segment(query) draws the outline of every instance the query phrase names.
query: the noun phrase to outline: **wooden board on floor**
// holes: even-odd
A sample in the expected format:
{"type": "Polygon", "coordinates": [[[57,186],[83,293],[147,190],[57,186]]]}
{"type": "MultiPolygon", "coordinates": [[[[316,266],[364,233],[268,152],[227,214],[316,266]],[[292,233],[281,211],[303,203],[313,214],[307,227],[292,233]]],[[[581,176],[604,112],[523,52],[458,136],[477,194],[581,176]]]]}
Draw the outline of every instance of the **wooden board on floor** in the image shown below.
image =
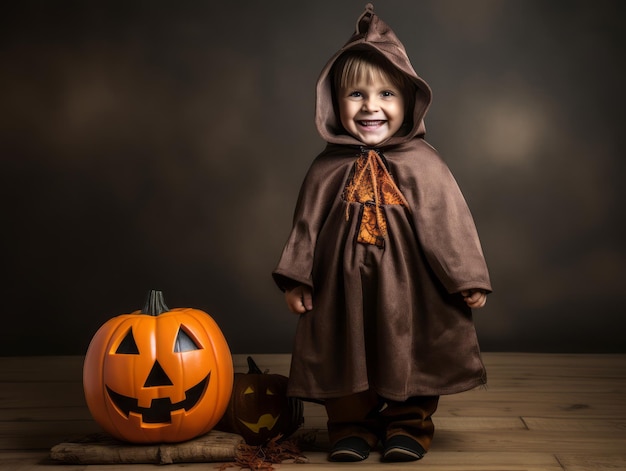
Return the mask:
{"type": "Polygon", "coordinates": [[[71,441],[61,443],[52,447],[50,456],[53,460],[76,464],[132,464],[143,463],[164,464],[198,462],[226,462],[234,460],[237,446],[243,442],[242,436],[218,431],[210,431],[209,433],[183,443],[167,444],[155,444],[137,445],[121,442],[104,433],[91,434],[71,441]]]}

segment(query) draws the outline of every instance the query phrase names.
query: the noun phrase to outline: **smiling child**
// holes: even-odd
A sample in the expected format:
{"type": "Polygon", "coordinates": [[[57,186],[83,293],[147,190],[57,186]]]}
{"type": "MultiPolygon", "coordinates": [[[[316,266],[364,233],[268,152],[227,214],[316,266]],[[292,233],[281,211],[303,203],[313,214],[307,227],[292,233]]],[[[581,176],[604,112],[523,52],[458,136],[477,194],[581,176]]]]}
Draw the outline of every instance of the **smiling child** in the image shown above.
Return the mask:
{"type": "Polygon", "coordinates": [[[295,339],[289,383],[289,395],[326,404],[332,461],[363,461],[381,441],[383,461],[417,461],[429,450],[434,432],[433,417],[440,395],[462,392],[486,383],[486,373],[480,354],[471,308],[483,307],[492,286],[472,216],[454,178],[438,153],[425,140],[424,117],[431,101],[431,89],[415,72],[401,43],[388,26],[374,14],[370,4],[357,23],[356,32],[324,67],[317,84],[316,125],[327,145],[311,165],[303,183],[296,206],[292,229],[273,277],[284,293],[289,309],[300,316],[295,339]]]}

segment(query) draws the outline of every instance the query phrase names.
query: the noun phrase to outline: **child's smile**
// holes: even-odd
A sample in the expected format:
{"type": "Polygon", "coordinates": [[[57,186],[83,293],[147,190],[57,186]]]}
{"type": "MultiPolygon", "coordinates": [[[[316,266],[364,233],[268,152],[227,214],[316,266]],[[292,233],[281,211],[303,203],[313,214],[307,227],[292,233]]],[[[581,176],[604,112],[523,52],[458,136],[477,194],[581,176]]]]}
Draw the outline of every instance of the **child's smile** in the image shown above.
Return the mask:
{"type": "Polygon", "coordinates": [[[386,123],[386,121],[384,120],[362,120],[358,122],[358,124],[366,128],[374,129],[386,123]]]}
{"type": "Polygon", "coordinates": [[[348,132],[366,145],[375,146],[385,141],[396,133],[403,124],[404,116],[404,100],[399,89],[383,78],[375,76],[369,83],[362,81],[349,88],[342,88],[339,93],[339,107],[341,123],[348,132]]]}

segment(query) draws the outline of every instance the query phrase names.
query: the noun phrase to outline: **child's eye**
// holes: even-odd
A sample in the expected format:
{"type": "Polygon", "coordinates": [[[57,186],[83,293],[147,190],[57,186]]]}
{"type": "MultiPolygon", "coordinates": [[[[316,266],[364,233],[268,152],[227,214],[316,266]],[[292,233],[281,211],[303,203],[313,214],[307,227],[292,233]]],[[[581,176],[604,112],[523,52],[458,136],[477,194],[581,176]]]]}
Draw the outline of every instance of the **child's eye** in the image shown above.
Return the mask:
{"type": "Polygon", "coordinates": [[[358,98],[362,96],[362,93],[358,91],[353,91],[347,96],[358,98]]]}
{"type": "Polygon", "coordinates": [[[384,91],[380,94],[384,97],[391,97],[396,95],[391,91],[384,91]]]}

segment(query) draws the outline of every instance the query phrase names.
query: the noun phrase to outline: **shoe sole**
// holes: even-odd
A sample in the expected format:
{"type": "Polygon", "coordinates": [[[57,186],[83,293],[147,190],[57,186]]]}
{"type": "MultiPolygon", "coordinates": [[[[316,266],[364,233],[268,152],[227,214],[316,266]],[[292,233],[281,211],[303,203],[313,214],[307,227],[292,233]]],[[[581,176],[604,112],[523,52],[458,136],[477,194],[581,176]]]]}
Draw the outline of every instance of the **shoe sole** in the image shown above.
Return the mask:
{"type": "Polygon", "coordinates": [[[330,454],[329,459],[330,461],[343,462],[355,462],[364,460],[369,456],[365,455],[365,456],[355,451],[349,450],[339,450],[330,454]]]}
{"type": "Polygon", "coordinates": [[[402,462],[409,461],[415,461],[421,459],[423,455],[407,449],[397,447],[393,447],[385,451],[383,458],[386,461],[402,462]]]}

